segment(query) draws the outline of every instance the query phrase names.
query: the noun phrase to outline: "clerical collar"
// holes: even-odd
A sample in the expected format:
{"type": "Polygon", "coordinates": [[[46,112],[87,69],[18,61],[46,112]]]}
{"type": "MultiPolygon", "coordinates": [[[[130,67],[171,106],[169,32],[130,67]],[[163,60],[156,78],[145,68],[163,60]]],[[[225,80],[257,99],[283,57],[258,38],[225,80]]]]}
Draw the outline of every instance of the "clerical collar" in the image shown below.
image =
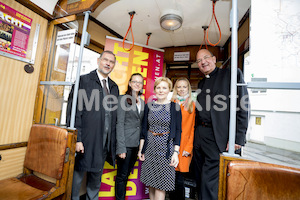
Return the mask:
{"type": "Polygon", "coordinates": [[[215,74],[218,69],[218,67],[214,67],[216,68],[209,74],[205,75],[206,78],[210,78],[211,77],[215,74]]]}

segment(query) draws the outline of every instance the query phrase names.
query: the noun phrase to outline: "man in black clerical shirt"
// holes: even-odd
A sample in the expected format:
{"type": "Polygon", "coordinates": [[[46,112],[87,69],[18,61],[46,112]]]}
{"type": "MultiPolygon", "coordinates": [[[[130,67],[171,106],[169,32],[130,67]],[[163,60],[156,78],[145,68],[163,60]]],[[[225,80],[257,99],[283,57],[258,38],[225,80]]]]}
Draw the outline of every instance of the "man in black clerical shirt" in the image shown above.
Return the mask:
{"type": "MultiPolygon", "coordinates": [[[[198,194],[198,199],[207,200],[211,200],[218,199],[219,162],[219,154],[228,150],[229,131],[230,105],[230,69],[220,69],[216,67],[216,57],[209,51],[205,49],[202,49],[198,51],[196,58],[199,69],[206,77],[200,81],[198,87],[201,90],[197,97],[197,105],[196,125],[194,139],[194,156],[196,167],[197,186],[198,194]]],[[[245,136],[248,125],[248,93],[246,87],[242,86],[237,89],[238,96],[237,103],[238,108],[236,113],[237,119],[236,137],[235,144],[235,150],[239,150],[245,143],[245,136]]],[[[237,77],[238,83],[244,83],[243,77],[241,71],[238,69],[237,77]]]]}

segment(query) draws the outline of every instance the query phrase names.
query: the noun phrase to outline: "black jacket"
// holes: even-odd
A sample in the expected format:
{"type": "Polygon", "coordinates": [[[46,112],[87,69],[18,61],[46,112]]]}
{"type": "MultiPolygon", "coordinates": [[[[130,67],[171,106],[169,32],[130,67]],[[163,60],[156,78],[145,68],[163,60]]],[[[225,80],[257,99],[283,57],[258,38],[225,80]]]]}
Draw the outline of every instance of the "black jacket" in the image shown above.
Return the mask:
{"type": "MultiPolygon", "coordinates": [[[[216,73],[216,79],[213,87],[211,90],[211,94],[212,98],[218,95],[223,95],[227,98],[225,100],[220,98],[219,100],[226,104],[227,108],[222,111],[218,111],[214,108],[219,107],[220,109],[220,103],[213,101],[212,102],[210,111],[211,115],[212,125],[215,137],[216,142],[220,152],[224,152],[226,148],[229,137],[229,131],[230,109],[230,100],[229,95],[230,97],[231,72],[230,68],[226,69],[219,69],[216,73]]],[[[236,137],[235,143],[243,146],[246,142],[245,135],[247,131],[248,123],[248,110],[242,109],[240,103],[242,98],[246,95],[247,99],[248,95],[247,88],[244,86],[237,86],[237,93],[238,97],[237,102],[237,107],[238,109],[236,113],[236,137]]],[[[244,83],[242,72],[238,68],[237,73],[237,83],[244,83]]],[[[202,79],[199,83],[198,88],[202,90],[205,79],[202,79]]],[[[197,125],[197,121],[198,117],[196,115],[196,127],[197,125]]],[[[248,107],[247,103],[245,106],[248,107]]]]}
{"type": "MultiPolygon", "coordinates": [[[[80,77],[79,88],[75,121],[75,127],[78,131],[77,142],[83,142],[84,148],[84,154],[78,153],[75,160],[75,170],[82,171],[97,172],[101,170],[104,163],[103,154],[103,142],[104,120],[105,114],[103,104],[103,100],[104,96],[101,84],[96,71],[96,69],[88,74],[80,77]]],[[[116,119],[117,115],[116,110],[111,111],[112,116],[111,127],[111,136],[109,153],[108,157],[112,159],[113,165],[115,164],[116,146],[116,119]]],[[[109,78],[108,79],[109,88],[110,94],[117,97],[118,99],[119,91],[117,84],[109,78]]],[[[73,98],[74,86],[70,93],[68,101],[68,117],[67,122],[70,122],[71,107],[73,98]]],[[[112,106],[117,106],[117,104],[113,104],[112,106]]]]}

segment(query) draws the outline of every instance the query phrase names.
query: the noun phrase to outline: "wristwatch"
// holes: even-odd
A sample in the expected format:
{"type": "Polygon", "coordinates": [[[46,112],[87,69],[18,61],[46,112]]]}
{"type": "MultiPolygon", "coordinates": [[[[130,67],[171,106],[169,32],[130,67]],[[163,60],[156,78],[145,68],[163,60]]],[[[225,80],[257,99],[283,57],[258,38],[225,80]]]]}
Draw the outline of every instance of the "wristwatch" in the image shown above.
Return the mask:
{"type": "Polygon", "coordinates": [[[176,152],[178,155],[179,153],[179,151],[175,150],[173,151],[176,152]]]}

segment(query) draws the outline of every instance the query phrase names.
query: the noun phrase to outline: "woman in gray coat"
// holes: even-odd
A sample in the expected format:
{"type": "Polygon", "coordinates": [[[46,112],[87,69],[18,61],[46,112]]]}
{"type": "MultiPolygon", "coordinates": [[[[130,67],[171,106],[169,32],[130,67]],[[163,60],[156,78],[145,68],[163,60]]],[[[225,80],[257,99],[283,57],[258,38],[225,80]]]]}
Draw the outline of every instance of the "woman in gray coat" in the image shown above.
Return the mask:
{"type": "Polygon", "coordinates": [[[118,101],[117,117],[116,136],[117,171],[117,174],[115,184],[115,195],[117,200],[124,200],[126,192],[126,187],[129,175],[132,170],[137,159],[141,128],[141,123],[144,113],[144,101],[139,97],[142,93],[143,86],[144,80],[142,75],[138,73],[135,73],[131,75],[128,85],[128,89],[124,95],[119,96],[118,101]]]}

